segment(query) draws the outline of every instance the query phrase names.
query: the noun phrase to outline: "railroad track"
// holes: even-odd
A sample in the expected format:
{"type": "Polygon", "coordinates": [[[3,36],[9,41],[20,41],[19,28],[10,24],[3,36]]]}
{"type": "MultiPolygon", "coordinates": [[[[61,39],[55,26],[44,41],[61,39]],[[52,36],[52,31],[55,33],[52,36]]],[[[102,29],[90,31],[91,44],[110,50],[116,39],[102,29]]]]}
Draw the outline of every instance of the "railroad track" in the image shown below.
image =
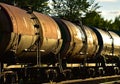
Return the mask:
{"type": "Polygon", "coordinates": [[[69,80],[58,82],[42,83],[45,84],[120,84],[120,75],[115,75],[113,76],[107,76],[101,77],[91,78],[83,79],[69,80]]]}

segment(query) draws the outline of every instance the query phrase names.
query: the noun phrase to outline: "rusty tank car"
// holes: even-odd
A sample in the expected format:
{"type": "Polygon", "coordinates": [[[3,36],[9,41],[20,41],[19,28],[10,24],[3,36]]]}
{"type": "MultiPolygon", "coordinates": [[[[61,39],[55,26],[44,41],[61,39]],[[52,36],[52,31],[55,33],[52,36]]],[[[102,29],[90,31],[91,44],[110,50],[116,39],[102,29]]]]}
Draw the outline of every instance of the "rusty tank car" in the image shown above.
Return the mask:
{"type": "MultiPolygon", "coordinates": [[[[72,22],[58,18],[54,17],[51,17],[47,15],[32,11],[33,10],[24,10],[14,6],[9,5],[2,3],[0,3],[0,57],[1,69],[1,73],[3,73],[7,70],[12,70],[12,73],[15,72],[17,73],[14,76],[9,74],[9,77],[17,79],[17,82],[20,82],[21,78],[26,84],[27,82],[25,81],[31,80],[31,82],[36,83],[45,82],[50,80],[55,81],[59,81],[64,80],[90,77],[94,77],[108,75],[120,74],[120,39],[119,30],[117,33],[113,31],[103,30],[98,28],[92,27],[90,27],[83,25],[79,22],[72,22]]],[[[8,77],[4,76],[3,79],[8,77]]],[[[4,83],[8,81],[3,81],[4,83]]],[[[9,81],[10,83],[14,81],[9,81]]],[[[1,79],[2,81],[2,76],[1,79]]]]}

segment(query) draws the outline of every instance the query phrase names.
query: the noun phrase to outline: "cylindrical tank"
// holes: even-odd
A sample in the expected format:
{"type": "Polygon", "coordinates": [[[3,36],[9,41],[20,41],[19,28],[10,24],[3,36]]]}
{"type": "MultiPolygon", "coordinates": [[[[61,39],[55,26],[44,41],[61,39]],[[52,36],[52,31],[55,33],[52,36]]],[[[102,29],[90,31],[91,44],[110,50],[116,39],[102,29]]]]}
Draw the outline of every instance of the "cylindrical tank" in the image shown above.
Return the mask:
{"type": "Polygon", "coordinates": [[[92,29],[86,26],[84,26],[85,32],[87,33],[85,33],[87,37],[87,41],[86,50],[86,56],[87,58],[91,58],[92,57],[93,58],[96,54],[97,53],[99,48],[97,35],[96,34],[92,29]]]}
{"type": "MultiPolygon", "coordinates": [[[[39,51],[43,50],[45,55],[50,53],[57,54],[59,51],[61,47],[62,43],[61,34],[58,26],[54,20],[50,17],[46,15],[42,14],[36,12],[30,13],[27,11],[21,9],[17,7],[12,6],[1,3],[0,4],[0,39],[0,52],[4,51],[5,54],[8,51],[14,51],[16,55],[21,60],[25,58],[27,59],[26,62],[29,61],[30,57],[35,58],[35,60],[37,55],[36,53],[38,48],[39,50],[37,51],[39,51]],[[39,47],[38,45],[39,42],[39,47]]],[[[34,59],[31,60],[34,61],[34,59]]]]}
{"type": "MultiPolygon", "coordinates": [[[[61,21],[68,27],[66,27],[69,33],[70,33],[68,38],[70,38],[70,40],[66,42],[66,44],[65,46],[64,44],[65,49],[67,49],[65,55],[67,55],[68,59],[70,58],[75,59],[76,59],[76,56],[77,58],[80,53],[83,46],[83,39],[85,39],[85,36],[81,34],[84,34],[82,30],[80,29],[81,28],[76,25],[68,21],[64,20],[61,21]],[[68,43],[70,45],[66,46],[68,43]],[[65,47],[67,47],[69,48],[67,48],[65,47]]],[[[81,58],[80,55],[79,58],[81,58]]]]}
{"type": "Polygon", "coordinates": [[[60,28],[62,36],[63,42],[63,44],[61,50],[61,56],[64,56],[62,57],[68,59],[69,62],[79,62],[84,58],[88,57],[92,57],[95,56],[98,51],[99,46],[98,44],[98,40],[96,35],[93,30],[88,27],[84,26],[83,27],[83,28],[76,24],[71,23],[70,21],[62,20],[55,18],[54,18],[55,20],[58,24],[60,28]]]}
{"type": "Polygon", "coordinates": [[[113,41],[113,48],[112,53],[113,51],[112,55],[115,56],[120,56],[120,36],[115,33],[111,31],[108,32],[111,34],[113,41]]]}
{"type": "Polygon", "coordinates": [[[102,30],[97,28],[93,28],[93,29],[96,33],[98,40],[100,48],[99,49],[99,54],[103,56],[112,56],[113,54],[112,55],[113,51],[112,53],[113,47],[113,40],[109,32],[107,31],[102,30]]]}
{"type": "MultiPolygon", "coordinates": [[[[80,32],[77,34],[75,34],[75,29],[74,31],[75,27],[70,28],[73,29],[74,34],[72,33],[71,32],[72,35],[71,36],[75,35],[79,35],[78,36],[80,40],[77,42],[76,42],[75,38],[76,40],[75,36],[73,42],[77,43],[76,44],[76,46],[74,46],[74,47],[78,46],[79,47],[78,45],[81,45],[80,48],[77,49],[77,48],[75,48],[72,50],[72,48],[70,52],[74,53],[75,51],[75,49],[76,49],[77,53],[78,54],[71,54],[73,55],[69,56],[70,58],[70,62],[81,62],[81,60],[83,60],[85,58],[94,58],[96,55],[99,49],[98,40],[97,36],[94,31],[90,28],[86,26],[83,25],[83,27],[81,27],[77,25],[74,25],[79,29],[77,30],[76,28],[76,32],[80,32]]],[[[70,26],[68,25],[67,25],[68,27],[70,26]]]]}
{"type": "Polygon", "coordinates": [[[22,58],[25,58],[20,60],[26,61],[28,58],[29,57],[33,59],[29,60],[30,62],[34,62],[35,59],[36,61],[37,51],[37,47],[39,47],[40,51],[39,51],[41,56],[44,56],[45,56],[41,58],[43,58],[43,62],[46,62],[44,61],[52,59],[52,57],[49,57],[50,55],[47,54],[49,54],[50,53],[55,55],[56,53],[57,55],[60,50],[62,45],[61,33],[59,28],[55,21],[50,17],[46,15],[40,13],[34,12],[33,13],[34,15],[37,19],[40,25],[40,28],[38,28],[40,35],[40,40],[39,44],[40,44],[39,46],[35,44],[38,44],[36,43],[29,48],[28,47],[28,51],[23,52],[20,54],[18,55],[22,58]],[[48,57],[48,58],[45,59],[45,58],[46,57],[45,55],[47,55],[49,56],[48,57]],[[42,52],[43,51],[45,52],[42,52]]]}
{"type": "Polygon", "coordinates": [[[63,42],[60,52],[61,56],[61,58],[65,59],[69,59],[70,60],[71,58],[72,61],[77,58],[80,60],[81,59],[80,55],[79,55],[83,46],[83,42],[85,39],[84,33],[83,32],[80,27],[74,24],[69,21],[63,20],[58,18],[54,18],[54,19],[59,26],[59,27],[61,31],[63,42]]]}
{"type": "Polygon", "coordinates": [[[40,48],[41,50],[45,50],[47,54],[48,53],[51,52],[55,54],[57,54],[58,53],[60,49],[62,44],[61,33],[59,28],[56,22],[50,17],[46,15],[40,13],[34,12],[34,14],[38,19],[40,23],[40,31],[43,33],[39,36],[42,36],[39,38],[43,38],[39,41],[41,41],[40,48]]]}
{"type": "Polygon", "coordinates": [[[31,20],[30,21],[30,16],[25,12],[27,11],[22,10],[19,8],[8,5],[1,3],[0,4],[0,35],[1,33],[0,37],[1,35],[0,46],[1,44],[0,49],[1,49],[0,52],[5,51],[5,52],[8,51],[14,51],[18,53],[25,49],[30,47],[30,46],[34,44],[34,43],[37,39],[37,36],[35,34],[36,31],[33,24],[35,23],[31,20]]]}

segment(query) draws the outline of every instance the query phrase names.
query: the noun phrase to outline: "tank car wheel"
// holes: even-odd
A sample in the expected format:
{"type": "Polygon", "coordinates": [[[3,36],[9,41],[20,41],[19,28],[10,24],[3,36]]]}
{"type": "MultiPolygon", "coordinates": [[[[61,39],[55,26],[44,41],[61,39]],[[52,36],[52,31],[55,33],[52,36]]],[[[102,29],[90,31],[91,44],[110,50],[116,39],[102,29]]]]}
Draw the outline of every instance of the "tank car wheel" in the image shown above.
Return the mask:
{"type": "Polygon", "coordinates": [[[114,68],[114,73],[118,75],[120,74],[120,69],[118,68],[114,68]]]}
{"type": "Polygon", "coordinates": [[[99,76],[103,76],[105,73],[106,72],[102,69],[98,69],[98,72],[99,76]]]}
{"type": "Polygon", "coordinates": [[[47,77],[50,81],[54,81],[57,77],[57,71],[54,69],[50,69],[46,70],[47,77]]]}
{"type": "Polygon", "coordinates": [[[67,69],[63,71],[63,72],[65,76],[66,81],[67,79],[71,79],[72,75],[71,70],[69,69],[67,69]]]}
{"type": "Polygon", "coordinates": [[[91,77],[95,77],[95,69],[93,68],[89,68],[88,71],[89,76],[91,77]]]}

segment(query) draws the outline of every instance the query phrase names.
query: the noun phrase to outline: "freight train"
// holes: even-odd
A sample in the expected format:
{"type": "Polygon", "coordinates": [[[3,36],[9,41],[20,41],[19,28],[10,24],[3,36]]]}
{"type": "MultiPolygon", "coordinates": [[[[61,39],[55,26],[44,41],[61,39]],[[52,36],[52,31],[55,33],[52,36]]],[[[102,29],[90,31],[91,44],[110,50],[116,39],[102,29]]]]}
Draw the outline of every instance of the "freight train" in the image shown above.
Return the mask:
{"type": "Polygon", "coordinates": [[[79,21],[73,22],[54,17],[51,17],[47,15],[32,11],[31,9],[24,10],[14,6],[9,5],[2,3],[0,3],[0,52],[1,74],[1,80],[4,83],[9,81],[9,83],[16,82],[14,81],[28,83],[29,80],[31,83],[35,83],[46,82],[50,80],[53,81],[59,81],[63,80],[83,78],[109,75],[120,74],[120,32],[116,32],[105,30],[100,29],[95,27],[89,27],[84,25],[79,21]]]}

